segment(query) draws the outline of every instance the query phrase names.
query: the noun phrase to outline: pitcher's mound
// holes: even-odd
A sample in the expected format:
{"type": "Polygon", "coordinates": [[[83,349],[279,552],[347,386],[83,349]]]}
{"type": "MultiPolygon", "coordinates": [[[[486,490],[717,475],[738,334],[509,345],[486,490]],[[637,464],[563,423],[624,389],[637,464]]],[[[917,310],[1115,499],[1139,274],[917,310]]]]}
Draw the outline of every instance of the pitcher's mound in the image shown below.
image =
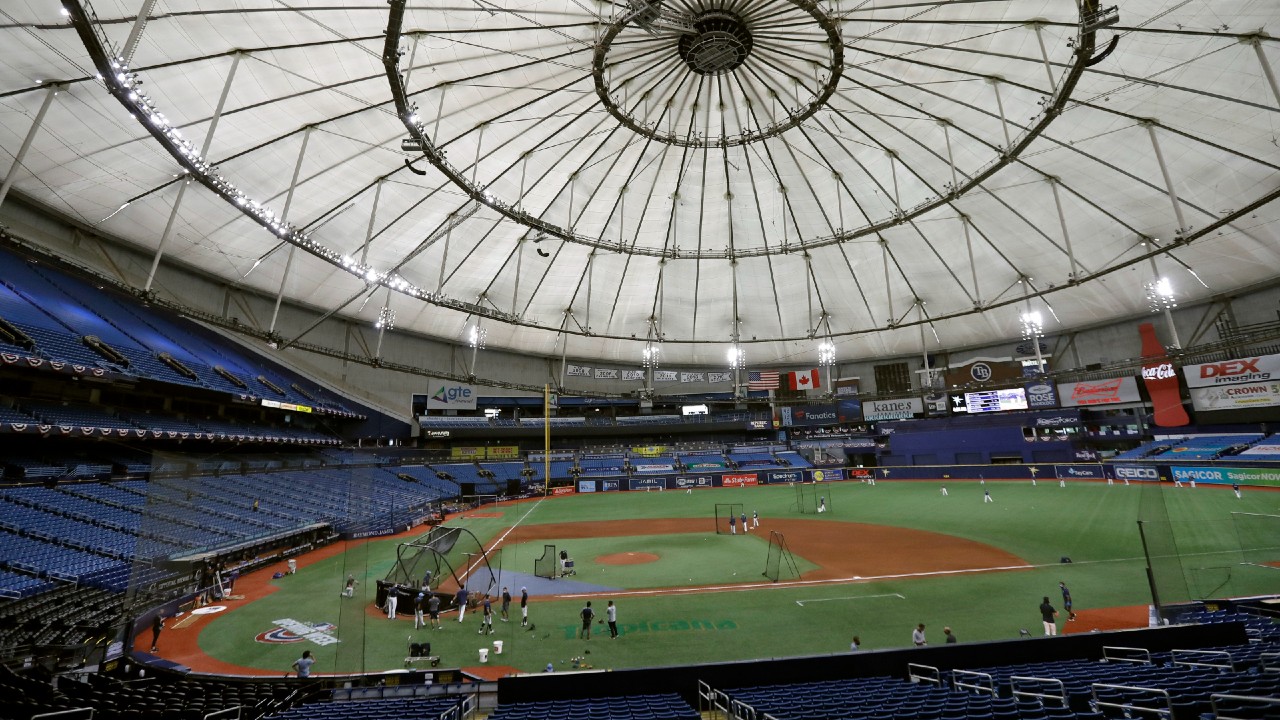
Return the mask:
{"type": "Polygon", "coordinates": [[[608,565],[631,565],[649,563],[654,562],[660,559],[657,555],[645,552],[624,552],[595,557],[595,562],[599,564],[608,565]]]}

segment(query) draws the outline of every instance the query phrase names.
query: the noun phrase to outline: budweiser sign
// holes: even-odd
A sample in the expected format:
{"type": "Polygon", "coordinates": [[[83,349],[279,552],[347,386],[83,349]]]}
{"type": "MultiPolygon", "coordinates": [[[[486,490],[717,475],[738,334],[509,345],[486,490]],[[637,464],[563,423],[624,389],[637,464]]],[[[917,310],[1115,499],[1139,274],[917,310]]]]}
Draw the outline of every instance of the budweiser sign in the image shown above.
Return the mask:
{"type": "Polygon", "coordinates": [[[1065,407],[1102,405],[1140,402],[1135,377],[1123,377],[1103,380],[1060,384],[1059,389],[1060,403],[1065,407]]]}

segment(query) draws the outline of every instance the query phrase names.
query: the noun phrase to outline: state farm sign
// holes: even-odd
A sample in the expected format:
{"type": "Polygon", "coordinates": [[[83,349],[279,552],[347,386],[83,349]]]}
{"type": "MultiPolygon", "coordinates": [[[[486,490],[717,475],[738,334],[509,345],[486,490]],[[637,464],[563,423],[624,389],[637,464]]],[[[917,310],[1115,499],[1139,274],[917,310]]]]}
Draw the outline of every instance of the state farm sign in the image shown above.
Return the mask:
{"type": "Polygon", "coordinates": [[[1061,406],[1068,407],[1117,404],[1141,402],[1135,377],[1126,377],[1095,381],[1085,381],[1073,383],[1066,383],[1059,385],[1059,394],[1061,406]]]}
{"type": "Polygon", "coordinates": [[[1280,354],[1236,359],[1213,363],[1184,366],[1183,371],[1188,387],[1215,387],[1225,385],[1237,385],[1268,382],[1274,379],[1280,378],[1280,354]]]}

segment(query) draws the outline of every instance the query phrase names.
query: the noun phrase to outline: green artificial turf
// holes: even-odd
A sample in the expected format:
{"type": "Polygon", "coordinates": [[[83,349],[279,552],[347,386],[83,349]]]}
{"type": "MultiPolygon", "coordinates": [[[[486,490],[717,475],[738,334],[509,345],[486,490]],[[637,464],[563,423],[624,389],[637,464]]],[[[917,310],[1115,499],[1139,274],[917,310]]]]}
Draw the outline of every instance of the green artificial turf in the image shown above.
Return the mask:
{"type": "MultiPolygon", "coordinates": [[[[784,486],[708,490],[595,494],[522,502],[490,510],[503,517],[454,520],[487,543],[513,524],[688,518],[688,534],[646,537],[641,522],[632,536],[566,540],[577,562],[578,580],[616,587],[648,588],[725,582],[763,569],[766,542],[759,538],[733,538],[713,534],[713,504],[737,501],[763,517],[805,518],[833,524],[832,543],[840,543],[837,522],[875,523],[921,529],[984,542],[1025,559],[1034,569],[793,586],[766,583],[720,592],[647,591],[641,595],[615,594],[623,637],[611,641],[599,624],[591,641],[577,639],[577,615],[584,599],[545,600],[535,597],[531,607],[532,632],[514,622],[496,624],[496,635],[477,636],[479,616],[469,613],[465,625],[446,614],[443,631],[413,631],[411,615],[393,622],[371,610],[374,581],[391,569],[397,541],[374,541],[273,582],[279,591],[214,619],[199,637],[203,650],[226,663],[284,671],[304,648],[317,654],[317,672],[373,671],[402,667],[408,640],[430,641],[446,666],[476,665],[480,648],[502,639],[505,651],[489,661],[537,672],[549,662],[566,670],[575,656],[596,667],[618,668],[845,652],[852,634],[860,635],[865,648],[907,647],[915,623],[926,622],[931,641],[940,642],[942,625],[950,625],[961,641],[1013,638],[1024,628],[1038,633],[1041,596],[1058,603],[1057,582],[1064,579],[1073,591],[1076,610],[1150,603],[1137,519],[1162,508],[1185,556],[1160,568],[1182,569],[1189,594],[1217,585],[1217,596],[1280,593],[1280,569],[1239,564],[1265,557],[1268,551],[1241,550],[1241,537],[1252,548],[1276,541],[1266,520],[1247,527],[1243,535],[1231,512],[1280,515],[1280,493],[1252,491],[1238,501],[1228,489],[1108,485],[1042,480],[1034,487],[1028,482],[988,482],[994,503],[982,503],[983,486],[975,482],[947,481],[950,497],[941,497],[938,482],[841,483],[826,487],[831,512],[819,516],[795,513],[795,488],[784,486]],[[282,618],[336,625],[337,644],[269,644],[253,641],[282,618]],[[626,551],[654,552],[663,559],[648,566],[599,566],[594,557],[626,551]],[[355,600],[338,596],[347,572],[363,580],[355,600]]],[[[541,541],[507,546],[500,556],[505,568],[528,572],[543,549],[541,541]]],[[[593,598],[600,617],[608,594],[593,598]]],[[[877,552],[877,548],[849,547],[848,552],[877,552]]]]}

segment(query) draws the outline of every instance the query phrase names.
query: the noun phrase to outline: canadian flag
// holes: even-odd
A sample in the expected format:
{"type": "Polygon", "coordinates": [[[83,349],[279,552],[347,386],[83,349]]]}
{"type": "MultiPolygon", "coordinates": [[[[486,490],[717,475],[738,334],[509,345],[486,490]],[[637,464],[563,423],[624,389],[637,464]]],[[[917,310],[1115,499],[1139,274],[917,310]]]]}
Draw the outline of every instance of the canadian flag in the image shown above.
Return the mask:
{"type": "Polygon", "coordinates": [[[816,389],[821,386],[818,368],[804,371],[793,371],[788,373],[790,390],[801,390],[816,389]]]}

